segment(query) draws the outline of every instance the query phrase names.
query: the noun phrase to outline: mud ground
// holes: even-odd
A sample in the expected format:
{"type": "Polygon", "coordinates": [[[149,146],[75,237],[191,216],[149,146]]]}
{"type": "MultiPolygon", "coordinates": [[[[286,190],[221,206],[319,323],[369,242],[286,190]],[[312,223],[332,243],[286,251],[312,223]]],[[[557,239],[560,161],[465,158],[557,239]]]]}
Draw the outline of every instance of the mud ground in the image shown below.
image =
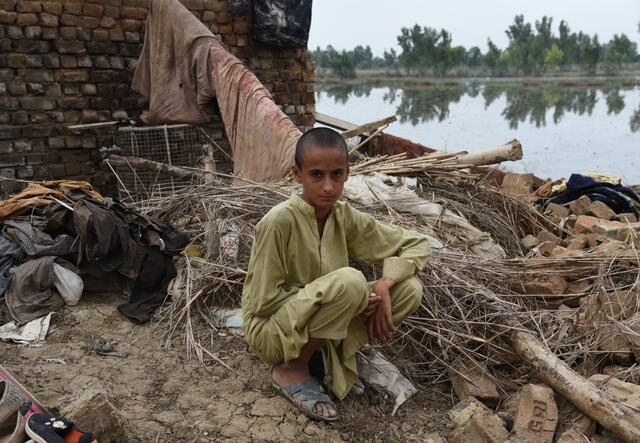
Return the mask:
{"type": "Polygon", "coordinates": [[[327,424],[310,421],[271,389],[269,367],[257,358],[240,338],[224,332],[207,337],[219,357],[232,368],[232,372],[218,364],[206,370],[196,362],[189,362],[183,344],[177,343],[170,351],[162,347],[163,324],[135,325],[120,314],[116,307],[124,300],[111,297],[85,296],[76,307],[67,307],[53,316],[51,329],[44,345],[40,347],[26,347],[0,342],[0,362],[54,414],[75,399],[83,390],[99,386],[124,418],[133,442],[284,441],[422,441],[433,431],[445,436],[453,429],[445,413],[454,404],[447,396],[435,391],[420,392],[401,407],[396,416],[391,417],[392,403],[385,395],[369,388],[363,397],[351,395],[337,405],[341,419],[335,423],[327,424]],[[99,356],[92,349],[98,339],[119,340],[116,350],[130,353],[126,358],[99,356]]]}

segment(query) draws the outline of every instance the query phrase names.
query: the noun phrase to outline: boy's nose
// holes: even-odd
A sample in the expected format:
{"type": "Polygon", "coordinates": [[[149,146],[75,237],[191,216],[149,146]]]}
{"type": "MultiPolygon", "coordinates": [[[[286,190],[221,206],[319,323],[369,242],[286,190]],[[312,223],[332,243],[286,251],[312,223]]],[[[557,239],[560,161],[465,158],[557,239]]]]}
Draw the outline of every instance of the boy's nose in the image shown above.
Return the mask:
{"type": "Polygon", "coordinates": [[[323,185],[322,187],[323,193],[327,193],[328,194],[332,193],[333,188],[333,184],[330,179],[326,179],[324,180],[323,181],[323,185]]]}

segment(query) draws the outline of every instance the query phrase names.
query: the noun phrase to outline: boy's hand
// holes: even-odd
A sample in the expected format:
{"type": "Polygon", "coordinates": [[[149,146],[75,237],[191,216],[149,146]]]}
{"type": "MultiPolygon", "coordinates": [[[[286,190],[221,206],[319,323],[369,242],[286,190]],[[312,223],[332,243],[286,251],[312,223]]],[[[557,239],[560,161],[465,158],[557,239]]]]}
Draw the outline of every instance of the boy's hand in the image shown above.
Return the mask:
{"type": "Polygon", "coordinates": [[[360,314],[366,318],[369,318],[376,310],[381,299],[382,298],[373,292],[371,292],[369,296],[367,308],[366,306],[365,310],[360,314]]]}
{"type": "Polygon", "coordinates": [[[396,284],[393,280],[383,277],[374,284],[372,290],[380,299],[374,312],[369,318],[368,325],[369,342],[373,344],[375,337],[385,346],[391,342],[392,336],[395,331],[395,327],[392,321],[392,313],[390,296],[389,292],[392,287],[396,284]]]}

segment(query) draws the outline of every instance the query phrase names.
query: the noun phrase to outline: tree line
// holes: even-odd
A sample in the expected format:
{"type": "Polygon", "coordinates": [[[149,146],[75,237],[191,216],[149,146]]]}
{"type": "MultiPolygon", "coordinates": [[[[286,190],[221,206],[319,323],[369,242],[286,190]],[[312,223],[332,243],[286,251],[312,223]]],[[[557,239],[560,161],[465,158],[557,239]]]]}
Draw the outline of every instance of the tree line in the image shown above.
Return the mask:
{"type": "Polygon", "coordinates": [[[355,77],[355,69],[403,69],[409,74],[424,76],[430,71],[443,77],[453,68],[463,66],[471,68],[485,68],[493,75],[500,76],[509,74],[540,75],[550,68],[578,65],[591,74],[595,73],[597,65],[602,65],[607,73],[615,73],[626,63],[640,62],[637,44],[623,33],[615,34],[609,42],[601,43],[596,33],[592,36],[582,32],[572,32],[565,20],[560,22],[557,35],[552,29],[553,18],[544,16],[533,24],[524,21],[524,15],[518,15],[505,32],[509,40],[506,48],[501,49],[489,39],[484,54],[477,45],[467,49],[463,46],[452,46],[452,34],[444,29],[438,30],[416,24],[411,28],[402,28],[397,40],[400,50],[399,54],[395,49],[385,50],[382,57],[373,56],[370,46],[357,45],[354,49],[338,51],[329,44],[324,50],[318,47],[310,54],[317,67],[329,69],[342,78],[355,77]]]}

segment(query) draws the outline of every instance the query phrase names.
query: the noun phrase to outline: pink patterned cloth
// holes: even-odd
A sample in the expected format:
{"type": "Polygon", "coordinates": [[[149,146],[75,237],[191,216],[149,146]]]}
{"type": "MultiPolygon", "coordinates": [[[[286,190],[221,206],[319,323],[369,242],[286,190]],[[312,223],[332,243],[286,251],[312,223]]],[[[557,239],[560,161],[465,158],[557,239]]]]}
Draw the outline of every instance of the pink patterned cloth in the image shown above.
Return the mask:
{"type": "Polygon", "coordinates": [[[215,38],[209,29],[176,0],[154,0],[150,3],[145,42],[132,82],[132,88],[149,100],[149,111],[141,116],[144,122],[154,125],[173,123],[203,124],[209,122],[215,108],[214,101],[216,97],[233,154],[234,172],[237,176],[260,182],[280,179],[288,174],[293,160],[295,145],[301,133],[276,104],[270,94],[253,73],[215,38]]]}

